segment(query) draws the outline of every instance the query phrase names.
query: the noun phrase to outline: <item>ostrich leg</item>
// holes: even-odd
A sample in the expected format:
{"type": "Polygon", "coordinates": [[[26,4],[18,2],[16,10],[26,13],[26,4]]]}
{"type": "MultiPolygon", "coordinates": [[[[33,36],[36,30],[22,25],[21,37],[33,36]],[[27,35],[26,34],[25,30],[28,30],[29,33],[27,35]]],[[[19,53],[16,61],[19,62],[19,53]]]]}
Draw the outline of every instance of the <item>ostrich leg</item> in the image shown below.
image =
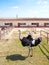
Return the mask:
{"type": "Polygon", "coordinates": [[[32,47],[28,46],[29,51],[28,56],[28,57],[32,57],[33,55],[33,51],[32,47]]]}
{"type": "Polygon", "coordinates": [[[31,56],[32,57],[32,55],[31,51],[33,50],[31,46],[31,44],[29,44],[28,49],[29,49],[28,56],[29,58],[31,56]],[[31,55],[29,54],[31,53],[31,55]]]}
{"type": "Polygon", "coordinates": [[[33,48],[31,46],[31,55],[30,55],[32,58],[33,54],[33,48]]]}
{"type": "Polygon", "coordinates": [[[28,47],[29,50],[28,55],[29,58],[30,54],[31,49],[29,45],[28,47]]]}

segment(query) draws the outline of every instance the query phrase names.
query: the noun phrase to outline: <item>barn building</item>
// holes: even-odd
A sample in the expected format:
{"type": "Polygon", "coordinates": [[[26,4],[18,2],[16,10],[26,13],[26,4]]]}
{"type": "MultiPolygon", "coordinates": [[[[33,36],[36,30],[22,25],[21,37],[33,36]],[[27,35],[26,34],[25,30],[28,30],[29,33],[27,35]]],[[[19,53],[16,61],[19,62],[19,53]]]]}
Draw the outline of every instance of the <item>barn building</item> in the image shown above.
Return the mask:
{"type": "Polygon", "coordinates": [[[18,18],[16,19],[17,18],[12,19],[11,17],[11,19],[7,18],[9,19],[1,18],[0,19],[0,28],[3,27],[49,27],[49,18],[18,18]]]}

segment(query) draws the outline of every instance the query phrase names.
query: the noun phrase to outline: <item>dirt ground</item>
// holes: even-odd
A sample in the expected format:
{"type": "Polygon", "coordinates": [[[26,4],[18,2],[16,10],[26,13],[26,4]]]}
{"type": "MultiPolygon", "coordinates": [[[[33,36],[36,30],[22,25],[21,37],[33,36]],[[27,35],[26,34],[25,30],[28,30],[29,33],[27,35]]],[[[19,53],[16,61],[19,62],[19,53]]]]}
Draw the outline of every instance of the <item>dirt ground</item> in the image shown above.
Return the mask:
{"type": "MultiPolygon", "coordinates": [[[[43,40],[42,41],[41,44],[39,44],[38,46],[35,47],[33,47],[33,57],[27,57],[28,54],[28,48],[27,47],[23,47],[19,39],[19,36],[17,32],[14,31],[11,31],[12,33],[9,34],[9,36],[8,36],[9,38],[6,40],[5,39],[0,40],[0,65],[49,65],[49,43],[47,44],[46,38],[42,38],[43,40]],[[11,38],[10,38],[11,37],[11,38]]],[[[31,33],[32,35],[35,38],[41,35],[40,34],[34,34],[33,32],[31,33]],[[36,35],[37,35],[37,36],[36,35]]],[[[26,34],[22,34],[22,38],[23,36],[28,36],[26,34]]],[[[28,34],[28,33],[27,34],[28,34]]]]}

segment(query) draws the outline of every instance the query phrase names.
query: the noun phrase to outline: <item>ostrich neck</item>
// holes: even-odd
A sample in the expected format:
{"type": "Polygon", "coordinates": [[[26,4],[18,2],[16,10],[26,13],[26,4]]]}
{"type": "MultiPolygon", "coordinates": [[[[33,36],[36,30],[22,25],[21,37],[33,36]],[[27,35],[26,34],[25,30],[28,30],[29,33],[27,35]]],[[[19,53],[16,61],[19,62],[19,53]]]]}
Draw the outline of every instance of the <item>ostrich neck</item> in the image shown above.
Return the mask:
{"type": "Polygon", "coordinates": [[[19,30],[19,39],[21,39],[21,32],[19,30]]]}

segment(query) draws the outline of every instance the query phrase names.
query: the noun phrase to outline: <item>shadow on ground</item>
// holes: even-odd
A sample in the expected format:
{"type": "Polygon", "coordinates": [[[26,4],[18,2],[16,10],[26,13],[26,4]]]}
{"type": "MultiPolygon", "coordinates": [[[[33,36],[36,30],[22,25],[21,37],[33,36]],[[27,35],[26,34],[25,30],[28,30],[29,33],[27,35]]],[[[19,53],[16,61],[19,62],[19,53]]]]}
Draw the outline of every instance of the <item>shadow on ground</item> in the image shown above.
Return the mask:
{"type": "Polygon", "coordinates": [[[16,61],[17,60],[24,60],[28,57],[25,57],[19,54],[16,54],[8,56],[5,58],[8,60],[16,61]]]}
{"type": "Polygon", "coordinates": [[[46,57],[49,61],[49,56],[43,51],[40,45],[39,46],[39,47],[41,51],[46,57]]]}
{"type": "Polygon", "coordinates": [[[49,52],[49,50],[47,49],[45,49],[47,48],[43,45],[40,46],[44,46],[43,47],[47,52],[48,54],[49,52]]]}

